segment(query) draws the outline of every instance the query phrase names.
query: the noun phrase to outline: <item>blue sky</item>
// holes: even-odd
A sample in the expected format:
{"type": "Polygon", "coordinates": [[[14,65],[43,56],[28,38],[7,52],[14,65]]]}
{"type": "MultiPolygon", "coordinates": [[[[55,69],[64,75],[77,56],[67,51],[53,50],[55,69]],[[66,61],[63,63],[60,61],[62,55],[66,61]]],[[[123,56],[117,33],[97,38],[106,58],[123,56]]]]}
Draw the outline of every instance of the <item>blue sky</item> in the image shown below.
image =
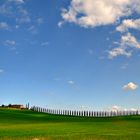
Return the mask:
{"type": "Polygon", "coordinates": [[[105,109],[114,107],[123,108],[139,108],[140,90],[139,91],[140,80],[139,76],[140,68],[140,39],[139,35],[140,27],[140,4],[139,0],[134,1],[130,0],[89,0],[85,1],[81,0],[53,0],[1,0],[0,3],[0,65],[0,104],[18,103],[25,104],[29,102],[32,105],[36,105],[44,107],[55,108],[80,109],[105,109]]]}

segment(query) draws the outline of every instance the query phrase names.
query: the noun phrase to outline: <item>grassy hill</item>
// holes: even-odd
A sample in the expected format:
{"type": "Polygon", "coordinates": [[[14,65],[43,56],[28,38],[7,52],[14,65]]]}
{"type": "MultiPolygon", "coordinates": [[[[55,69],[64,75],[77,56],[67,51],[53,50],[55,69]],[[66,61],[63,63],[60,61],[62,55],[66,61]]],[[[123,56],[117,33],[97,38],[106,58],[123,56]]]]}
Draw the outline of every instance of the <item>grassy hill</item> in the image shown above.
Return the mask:
{"type": "Polygon", "coordinates": [[[139,140],[140,138],[140,116],[115,117],[109,118],[96,118],[76,117],[66,116],[52,115],[41,113],[34,112],[26,110],[4,109],[0,109],[0,139],[9,140],[63,140],[139,140]]]}

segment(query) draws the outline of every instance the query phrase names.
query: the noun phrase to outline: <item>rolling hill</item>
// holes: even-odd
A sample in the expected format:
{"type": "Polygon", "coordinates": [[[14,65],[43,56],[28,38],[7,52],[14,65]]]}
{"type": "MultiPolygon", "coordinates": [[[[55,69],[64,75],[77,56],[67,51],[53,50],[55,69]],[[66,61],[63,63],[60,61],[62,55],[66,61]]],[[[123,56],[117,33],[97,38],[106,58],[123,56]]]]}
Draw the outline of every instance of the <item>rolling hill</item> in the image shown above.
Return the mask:
{"type": "Polygon", "coordinates": [[[28,110],[5,109],[4,109],[0,108],[0,139],[5,140],[60,140],[79,140],[122,140],[139,140],[140,138],[140,116],[128,116],[121,117],[99,118],[95,118],[79,117],[65,116],[53,115],[42,113],[35,112],[28,110]]]}

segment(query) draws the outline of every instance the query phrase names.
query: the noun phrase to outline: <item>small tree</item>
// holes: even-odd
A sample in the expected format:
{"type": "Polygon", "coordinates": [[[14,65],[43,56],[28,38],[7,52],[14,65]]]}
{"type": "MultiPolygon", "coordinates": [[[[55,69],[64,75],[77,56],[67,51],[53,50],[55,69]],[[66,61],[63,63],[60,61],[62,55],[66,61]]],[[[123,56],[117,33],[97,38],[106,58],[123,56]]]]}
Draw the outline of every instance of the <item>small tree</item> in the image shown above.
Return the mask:
{"type": "Polygon", "coordinates": [[[3,104],[2,104],[1,108],[2,106],[2,108],[6,106],[3,104]]]}
{"type": "Polygon", "coordinates": [[[8,107],[11,107],[13,105],[9,104],[8,107]]]}

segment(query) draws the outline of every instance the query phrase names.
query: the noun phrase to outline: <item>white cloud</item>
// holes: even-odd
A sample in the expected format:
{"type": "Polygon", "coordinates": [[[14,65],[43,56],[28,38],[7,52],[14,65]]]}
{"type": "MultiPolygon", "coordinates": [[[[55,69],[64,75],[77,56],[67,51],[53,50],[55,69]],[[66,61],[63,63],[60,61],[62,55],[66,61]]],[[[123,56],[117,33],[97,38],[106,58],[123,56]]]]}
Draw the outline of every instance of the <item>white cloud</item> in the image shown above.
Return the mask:
{"type": "Polygon", "coordinates": [[[43,42],[42,41],[41,46],[45,47],[48,46],[49,42],[45,41],[47,42],[43,42]]]}
{"type": "Polygon", "coordinates": [[[1,5],[0,6],[0,14],[5,15],[9,15],[9,14],[11,11],[10,7],[6,5],[8,4],[5,3],[1,5]]]}
{"type": "MultiPolygon", "coordinates": [[[[16,49],[16,41],[12,40],[7,40],[3,42],[3,45],[7,46],[9,49],[10,50],[14,51],[13,50],[15,51],[16,49]]],[[[17,53],[17,52],[16,51],[16,53],[17,53]]]]}
{"type": "Polygon", "coordinates": [[[0,22],[0,29],[8,30],[9,29],[9,25],[5,22],[0,22]]]}
{"type": "Polygon", "coordinates": [[[41,18],[37,18],[37,20],[36,20],[38,25],[40,25],[44,23],[44,19],[40,17],[41,18]]]}
{"type": "Polygon", "coordinates": [[[116,105],[115,105],[111,107],[111,111],[117,111],[121,110],[121,107],[116,105]]]}
{"type": "Polygon", "coordinates": [[[7,1],[3,1],[0,6],[0,14],[9,18],[14,18],[15,19],[20,16],[20,8],[24,8],[23,7],[21,4],[25,3],[24,2],[23,0],[5,0],[7,1]]]}
{"type": "Polygon", "coordinates": [[[140,1],[138,0],[132,1],[134,0],[72,0],[70,6],[69,5],[68,9],[62,9],[62,11],[61,15],[63,19],[63,21],[61,21],[57,24],[60,26],[61,26],[63,22],[68,22],[77,24],[83,27],[93,27],[103,25],[107,25],[116,23],[121,17],[126,17],[130,15],[135,12],[136,12],[140,13],[140,9],[139,11],[140,5],[140,1]]]}
{"type": "Polygon", "coordinates": [[[0,73],[4,73],[4,69],[0,69],[0,73]]]}
{"type": "Polygon", "coordinates": [[[120,55],[123,55],[129,57],[132,55],[131,52],[127,52],[124,48],[118,47],[119,48],[115,48],[113,49],[108,52],[109,54],[109,58],[111,59],[120,55]]]}
{"type": "Polygon", "coordinates": [[[116,26],[116,30],[120,32],[127,32],[127,34],[123,35],[118,43],[119,46],[109,51],[109,58],[113,58],[122,55],[129,57],[132,55],[134,47],[136,49],[140,49],[140,42],[132,35],[127,31],[130,29],[135,29],[140,30],[140,19],[125,19],[123,18],[127,18],[131,16],[136,12],[139,16],[140,14],[140,0],[71,0],[70,4],[67,8],[63,8],[61,11],[62,20],[57,24],[60,28],[65,22],[74,23],[82,27],[89,28],[89,27],[93,28],[97,26],[116,24],[120,23],[118,21],[124,19],[123,21],[117,28],[116,26]]]}
{"type": "Polygon", "coordinates": [[[24,4],[24,0],[8,0],[8,2],[13,2],[17,4],[24,4]]]}
{"type": "Polygon", "coordinates": [[[17,23],[23,24],[26,23],[30,23],[31,21],[30,17],[26,15],[27,16],[23,15],[22,17],[18,18],[16,18],[17,23]]]}
{"type": "Polygon", "coordinates": [[[127,33],[126,35],[122,35],[120,42],[115,43],[119,45],[119,47],[113,49],[108,52],[109,54],[109,58],[113,58],[119,56],[119,55],[123,55],[129,57],[132,55],[132,50],[133,52],[132,48],[139,49],[140,49],[140,42],[132,35],[130,34],[132,33],[127,33]]]}
{"type": "Polygon", "coordinates": [[[4,1],[0,6],[0,14],[4,16],[9,19],[11,18],[12,19],[16,22],[17,22],[17,24],[29,23],[31,22],[31,18],[29,13],[23,5],[21,5],[25,2],[22,0],[6,0],[8,1],[4,1]],[[14,4],[18,4],[19,5],[14,5],[14,4]]]}
{"type": "Polygon", "coordinates": [[[123,20],[122,24],[117,27],[116,30],[120,32],[125,32],[129,30],[127,29],[133,29],[140,30],[140,19],[134,19],[136,20],[130,19],[126,19],[124,20],[123,20]]]}
{"type": "Polygon", "coordinates": [[[123,64],[121,67],[121,69],[126,69],[128,66],[128,64],[123,64]]]}
{"type": "Polygon", "coordinates": [[[108,109],[111,111],[116,111],[114,112],[119,111],[137,111],[139,109],[133,108],[124,108],[120,106],[116,105],[114,105],[110,108],[108,109]]]}
{"type": "Polygon", "coordinates": [[[33,34],[37,34],[38,32],[38,30],[36,26],[33,25],[29,27],[28,30],[29,31],[33,34]]]}
{"type": "Polygon", "coordinates": [[[29,11],[27,7],[23,4],[29,0],[3,0],[0,5],[0,16],[5,17],[3,18],[7,21],[12,21],[12,23],[1,22],[0,20],[0,30],[2,29],[6,29],[6,30],[10,29],[10,31],[14,32],[16,28],[17,29],[22,28],[22,29],[26,29],[26,31],[28,31],[33,34],[37,34],[39,32],[39,28],[40,26],[44,21],[45,20],[41,17],[37,16],[33,16],[33,13],[29,11]],[[25,24],[26,26],[28,28],[25,28],[25,24]]]}
{"type": "Polygon", "coordinates": [[[26,9],[22,7],[20,7],[19,9],[18,7],[19,17],[16,18],[16,22],[21,24],[30,23],[31,21],[30,15],[26,9]]]}
{"type": "Polygon", "coordinates": [[[15,25],[15,28],[18,29],[19,29],[20,26],[19,25],[15,25]]]}
{"type": "Polygon", "coordinates": [[[122,46],[126,47],[124,46],[133,47],[139,49],[140,49],[140,42],[138,42],[136,38],[132,35],[130,34],[132,33],[127,33],[127,34],[122,36],[121,39],[121,46],[122,46]]]}
{"type": "Polygon", "coordinates": [[[67,84],[74,85],[75,83],[75,82],[71,80],[67,82],[69,83],[67,84]]]}
{"type": "Polygon", "coordinates": [[[127,90],[136,90],[138,87],[138,85],[132,82],[130,82],[122,87],[124,88],[122,89],[127,90]]]}
{"type": "Polygon", "coordinates": [[[62,21],[61,21],[59,22],[58,23],[58,27],[63,27],[61,26],[65,23],[62,21]]]}
{"type": "Polygon", "coordinates": [[[137,111],[139,109],[134,108],[130,108],[130,111],[137,111]]]}
{"type": "MultiPolygon", "coordinates": [[[[42,24],[43,24],[44,20],[43,18],[37,18],[34,25],[33,23],[28,29],[28,31],[29,31],[33,34],[37,34],[39,31],[38,27],[42,24]]],[[[28,23],[29,22],[30,24],[31,20],[28,13],[25,15],[26,16],[22,18],[22,22],[25,23],[23,22],[27,23],[26,22],[28,23]]]]}
{"type": "Polygon", "coordinates": [[[4,45],[9,46],[15,46],[16,44],[17,43],[13,40],[6,40],[4,43],[4,45]]]}

